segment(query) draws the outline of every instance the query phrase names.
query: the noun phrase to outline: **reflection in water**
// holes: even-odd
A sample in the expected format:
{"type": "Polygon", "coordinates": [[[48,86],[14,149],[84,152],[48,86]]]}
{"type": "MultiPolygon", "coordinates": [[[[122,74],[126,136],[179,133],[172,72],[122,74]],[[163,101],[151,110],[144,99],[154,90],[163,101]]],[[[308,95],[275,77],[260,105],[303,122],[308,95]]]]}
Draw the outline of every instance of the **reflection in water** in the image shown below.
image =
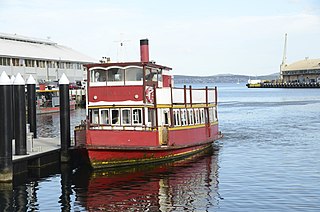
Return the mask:
{"type": "Polygon", "coordinates": [[[10,183],[0,183],[0,211],[13,211],[13,203],[12,205],[13,199],[13,195],[12,184],[10,183]]]}
{"type": "Polygon", "coordinates": [[[159,165],[142,166],[132,168],[108,170],[101,170],[93,172],[86,170],[77,170],[73,177],[74,188],[77,201],[87,210],[91,211],[104,210],[111,211],[115,210],[122,211],[177,211],[192,210],[205,211],[216,206],[219,200],[218,187],[218,176],[217,155],[211,152],[209,155],[195,156],[182,161],[167,163],[159,165]]]}
{"type": "Polygon", "coordinates": [[[207,211],[219,205],[218,178],[217,151],[191,157],[180,161],[154,165],[142,166],[128,168],[101,170],[93,172],[85,168],[74,170],[67,165],[61,164],[56,164],[43,169],[34,169],[29,172],[27,176],[23,176],[13,184],[0,184],[0,211],[100,211],[190,211],[194,210],[201,211],[207,211]]]}

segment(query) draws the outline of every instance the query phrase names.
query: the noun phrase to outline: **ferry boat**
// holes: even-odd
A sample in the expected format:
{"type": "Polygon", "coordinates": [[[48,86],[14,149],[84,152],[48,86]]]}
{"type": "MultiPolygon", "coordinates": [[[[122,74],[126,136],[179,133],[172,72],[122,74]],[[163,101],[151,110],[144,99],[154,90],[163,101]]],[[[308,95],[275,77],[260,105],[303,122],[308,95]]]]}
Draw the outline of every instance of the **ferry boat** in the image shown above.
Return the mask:
{"type": "Polygon", "coordinates": [[[212,147],[213,143],[222,136],[218,128],[217,103],[217,88],[195,88],[184,86],[176,89],[173,84],[173,77],[170,73],[171,68],[157,64],[153,61],[149,61],[149,47],[147,38],[140,41],[141,62],[102,63],[86,65],[88,81],[87,85],[86,120],[75,128],[75,144],[71,149],[87,160],[93,168],[104,168],[157,162],[185,157],[198,153],[212,147]]]}
{"type": "MultiPolygon", "coordinates": [[[[42,114],[55,113],[60,111],[59,94],[59,89],[55,88],[50,89],[46,89],[44,86],[40,86],[38,90],[36,90],[36,113],[38,114],[42,114]]],[[[74,110],[76,106],[76,103],[74,99],[70,98],[70,110],[74,110]]]]}

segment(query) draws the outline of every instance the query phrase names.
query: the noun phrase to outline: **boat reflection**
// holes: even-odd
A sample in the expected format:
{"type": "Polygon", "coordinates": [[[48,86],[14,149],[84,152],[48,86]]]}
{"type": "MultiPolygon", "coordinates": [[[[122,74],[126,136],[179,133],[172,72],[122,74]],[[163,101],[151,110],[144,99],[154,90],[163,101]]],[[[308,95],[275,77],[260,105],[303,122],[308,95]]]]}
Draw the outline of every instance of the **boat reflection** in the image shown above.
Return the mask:
{"type": "Polygon", "coordinates": [[[77,170],[72,178],[76,198],[76,202],[80,203],[85,210],[92,211],[104,210],[111,211],[165,211],[188,210],[206,211],[210,208],[216,207],[219,201],[218,184],[218,178],[217,151],[211,152],[191,157],[176,162],[122,169],[102,170],[91,172],[85,169],[77,170]]]}

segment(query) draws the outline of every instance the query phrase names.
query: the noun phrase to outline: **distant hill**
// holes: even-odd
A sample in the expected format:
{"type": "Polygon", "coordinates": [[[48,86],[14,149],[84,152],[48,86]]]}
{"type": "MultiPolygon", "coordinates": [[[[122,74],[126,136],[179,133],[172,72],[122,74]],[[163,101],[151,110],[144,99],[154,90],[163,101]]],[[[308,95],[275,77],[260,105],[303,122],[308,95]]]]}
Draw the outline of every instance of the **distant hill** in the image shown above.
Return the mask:
{"type": "Polygon", "coordinates": [[[178,75],[174,75],[174,79],[175,83],[181,84],[202,83],[237,83],[238,81],[241,83],[247,82],[250,79],[272,80],[280,78],[279,77],[279,73],[273,73],[275,74],[256,76],[241,75],[227,74],[223,74],[208,76],[194,76],[178,75]]]}

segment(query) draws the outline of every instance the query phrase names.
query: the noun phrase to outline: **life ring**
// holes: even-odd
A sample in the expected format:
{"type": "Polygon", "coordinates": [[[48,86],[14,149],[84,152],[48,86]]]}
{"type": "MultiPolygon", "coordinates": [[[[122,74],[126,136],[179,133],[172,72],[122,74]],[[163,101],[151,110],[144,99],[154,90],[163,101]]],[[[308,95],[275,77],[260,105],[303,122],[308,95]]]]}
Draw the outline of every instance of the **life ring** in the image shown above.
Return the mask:
{"type": "Polygon", "coordinates": [[[146,88],[145,92],[146,100],[150,103],[154,103],[154,91],[153,87],[150,87],[150,86],[146,88]]]}

